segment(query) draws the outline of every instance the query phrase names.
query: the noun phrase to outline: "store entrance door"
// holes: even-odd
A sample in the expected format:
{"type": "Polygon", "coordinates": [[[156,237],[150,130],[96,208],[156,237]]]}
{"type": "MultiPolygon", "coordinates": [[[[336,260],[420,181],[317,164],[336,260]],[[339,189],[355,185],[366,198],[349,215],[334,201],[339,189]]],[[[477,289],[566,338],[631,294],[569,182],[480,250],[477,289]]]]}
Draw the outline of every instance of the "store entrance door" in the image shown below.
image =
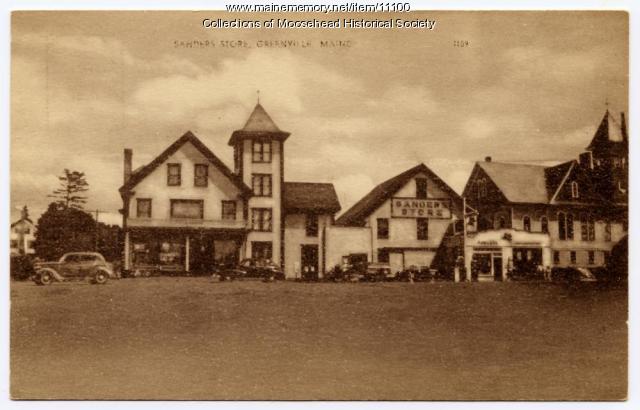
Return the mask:
{"type": "Polygon", "coordinates": [[[500,256],[494,256],[493,259],[493,267],[492,265],[494,280],[497,281],[502,281],[503,277],[502,276],[502,257],[500,256]]]}
{"type": "Polygon", "coordinates": [[[303,280],[318,280],[318,245],[301,245],[301,266],[302,276],[303,280]]]}

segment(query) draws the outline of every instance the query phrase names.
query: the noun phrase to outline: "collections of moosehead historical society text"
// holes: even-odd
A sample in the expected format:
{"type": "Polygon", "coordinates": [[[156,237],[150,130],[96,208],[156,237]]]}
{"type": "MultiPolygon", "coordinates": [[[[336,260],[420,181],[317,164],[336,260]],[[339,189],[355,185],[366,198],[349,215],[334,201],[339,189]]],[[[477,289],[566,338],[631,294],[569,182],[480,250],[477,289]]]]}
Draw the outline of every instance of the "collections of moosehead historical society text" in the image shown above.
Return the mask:
{"type": "Polygon", "coordinates": [[[355,19],[349,18],[325,20],[316,19],[298,20],[273,18],[264,20],[222,19],[220,18],[212,19],[206,18],[202,23],[204,28],[213,29],[246,29],[257,28],[300,29],[392,29],[396,28],[415,29],[424,29],[431,30],[435,29],[436,21],[429,19],[419,19],[409,20],[396,18],[386,19],[355,19]]]}

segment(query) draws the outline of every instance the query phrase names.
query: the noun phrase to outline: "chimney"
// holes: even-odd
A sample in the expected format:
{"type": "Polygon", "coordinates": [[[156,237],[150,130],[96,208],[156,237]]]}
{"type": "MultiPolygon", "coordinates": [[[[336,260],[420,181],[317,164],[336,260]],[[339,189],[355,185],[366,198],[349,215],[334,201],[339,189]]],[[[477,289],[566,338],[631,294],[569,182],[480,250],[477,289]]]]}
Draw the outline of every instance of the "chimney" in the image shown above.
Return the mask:
{"type": "Polygon", "coordinates": [[[492,161],[492,157],[490,156],[486,156],[485,158],[485,162],[490,162],[492,161]]]}
{"type": "Polygon", "coordinates": [[[127,148],[125,149],[124,150],[124,183],[126,184],[130,178],[132,173],[132,150],[127,148]]]}

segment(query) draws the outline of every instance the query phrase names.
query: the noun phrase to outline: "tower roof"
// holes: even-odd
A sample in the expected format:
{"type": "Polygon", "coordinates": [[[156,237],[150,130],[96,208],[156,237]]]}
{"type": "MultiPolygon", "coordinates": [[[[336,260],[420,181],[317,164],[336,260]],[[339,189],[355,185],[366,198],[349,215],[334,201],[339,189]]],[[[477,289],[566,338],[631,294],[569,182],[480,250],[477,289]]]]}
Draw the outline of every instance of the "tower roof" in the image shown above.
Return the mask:
{"type": "Polygon", "coordinates": [[[608,108],[592,140],[586,150],[595,151],[600,151],[605,150],[622,143],[627,144],[627,131],[624,117],[624,113],[621,113],[621,121],[619,122],[611,115],[608,108]]]}
{"type": "Polygon", "coordinates": [[[284,140],[291,134],[281,130],[278,127],[260,103],[258,103],[249,117],[242,129],[234,131],[230,140],[229,141],[229,145],[234,145],[240,140],[250,138],[263,137],[284,140]]]}

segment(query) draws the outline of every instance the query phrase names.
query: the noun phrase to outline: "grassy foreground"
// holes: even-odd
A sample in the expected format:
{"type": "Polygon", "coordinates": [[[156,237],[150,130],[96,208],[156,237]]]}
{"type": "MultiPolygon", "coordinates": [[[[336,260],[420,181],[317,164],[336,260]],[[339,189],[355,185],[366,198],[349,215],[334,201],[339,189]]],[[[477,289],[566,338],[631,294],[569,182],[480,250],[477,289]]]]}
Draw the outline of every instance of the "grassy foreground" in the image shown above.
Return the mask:
{"type": "Polygon", "coordinates": [[[175,399],[474,400],[622,400],[626,395],[627,373],[627,293],[622,290],[597,291],[589,287],[570,293],[558,286],[527,283],[421,283],[329,284],[240,282],[212,284],[208,278],[162,278],[114,280],[103,286],[69,282],[40,288],[29,282],[11,283],[11,395],[17,399],[175,399]]]}

